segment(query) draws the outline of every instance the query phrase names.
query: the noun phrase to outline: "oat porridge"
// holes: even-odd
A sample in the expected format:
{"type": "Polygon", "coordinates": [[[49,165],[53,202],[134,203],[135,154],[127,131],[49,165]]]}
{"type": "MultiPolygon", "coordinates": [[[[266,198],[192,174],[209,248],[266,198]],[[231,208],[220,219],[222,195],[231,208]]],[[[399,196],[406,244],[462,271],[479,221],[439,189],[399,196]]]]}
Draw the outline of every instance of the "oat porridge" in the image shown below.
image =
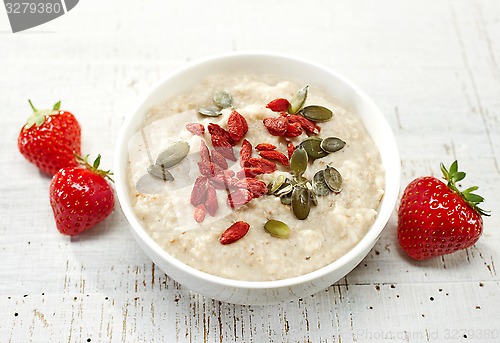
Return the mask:
{"type": "Polygon", "coordinates": [[[218,75],[207,78],[189,92],[174,97],[151,109],[141,128],[129,141],[128,186],[134,212],[150,236],[172,256],[201,271],[230,279],[252,281],[271,281],[302,275],[324,267],[344,255],[361,240],[375,220],[384,191],[384,176],[379,151],[357,115],[338,105],[333,95],[327,95],[313,85],[309,87],[270,75],[244,75],[228,76],[218,75]]]}

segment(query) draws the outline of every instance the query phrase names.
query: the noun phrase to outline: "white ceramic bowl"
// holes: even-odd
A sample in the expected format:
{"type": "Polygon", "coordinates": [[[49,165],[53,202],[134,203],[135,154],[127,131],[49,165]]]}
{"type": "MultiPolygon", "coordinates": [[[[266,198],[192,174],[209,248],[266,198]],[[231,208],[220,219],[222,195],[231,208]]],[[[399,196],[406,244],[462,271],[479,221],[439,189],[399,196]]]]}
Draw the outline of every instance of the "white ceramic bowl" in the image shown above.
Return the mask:
{"type": "Polygon", "coordinates": [[[141,102],[138,107],[133,109],[123,125],[117,141],[114,169],[117,195],[123,211],[131,225],[133,235],[142,249],[163,271],[178,282],[192,290],[208,297],[228,302],[242,304],[269,304],[307,296],[324,289],[344,276],[360,263],[374,245],[389,219],[397,200],[400,183],[400,161],[397,146],[391,129],[380,110],[366,94],[353,84],[333,71],[315,63],[298,58],[272,53],[244,52],[219,55],[192,63],[181,69],[175,71],[156,84],[141,102]],[[277,75],[287,79],[299,80],[323,89],[327,93],[340,100],[342,105],[359,114],[367,129],[378,147],[385,170],[385,193],[380,206],[378,217],[366,235],[353,249],[336,261],[318,270],[301,276],[275,281],[254,282],[233,280],[208,274],[195,269],[172,257],[150,237],[134,214],[126,185],[126,173],[128,165],[128,140],[137,131],[149,108],[160,103],[173,96],[187,91],[198,82],[211,74],[224,73],[243,73],[268,73],[277,75]]]}

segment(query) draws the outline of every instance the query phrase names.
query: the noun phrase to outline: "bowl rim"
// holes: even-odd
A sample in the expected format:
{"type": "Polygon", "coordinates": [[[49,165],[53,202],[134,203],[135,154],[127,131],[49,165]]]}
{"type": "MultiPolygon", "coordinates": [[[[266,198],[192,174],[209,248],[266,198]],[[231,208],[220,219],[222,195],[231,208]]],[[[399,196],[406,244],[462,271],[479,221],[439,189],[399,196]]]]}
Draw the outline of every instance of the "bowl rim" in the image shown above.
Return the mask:
{"type": "MultiPolygon", "coordinates": [[[[192,277],[223,286],[244,289],[273,289],[289,287],[310,282],[326,276],[352,261],[362,252],[370,248],[376,241],[388,222],[396,204],[400,186],[400,156],[393,132],[383,113],[371,98],[354,83],[337,72],[323,65],[304,58],[276,52],[250,50],[246,51],[220,53],[192,61],[171,71],[155,83],[141,96],[131,112],[127,115],[120,128],[115,149],[115,156],[113,165],[115,170],[115,185],[118,199],[123,212],[128,220],[130,228],[140,240],[151,249],[155,255],[165,260],[176,268],[182,270],[192,277]],[[355,93],[367,106],[381,118],[392,149],[391,153],[394,157],[395,162],[391,171],[393,175],[391,182],[396,186],[392,187],[385,182],[384,192],[375,221],[361,240],[356,243],[349,251],[338,259],[325,266],[306,274],[284,279],[268,281],[252,281],[229,279],[204,272],[188,265],[171,255],[156,242],[146,231],[135,215],[128,200],[129,196],[126,184],[126,172],[122,173],[122,167],[128,159],[128,154],[125,154],[126,138],[132,122],[152,94],[171,79],[183,73],[188,72],[191,68],[214,62],[221,62],[227,59],[242,58],[250,58],[252,57],[282,59],[311,66],[337,78],[355,93]],[[384,203],[386,211],[381,212],[384,203]],[[388,193],[388,188],[392,189],[392,193],[388,193]]],[[[360,261],[365,258],[365,254],[360,261]]]]}

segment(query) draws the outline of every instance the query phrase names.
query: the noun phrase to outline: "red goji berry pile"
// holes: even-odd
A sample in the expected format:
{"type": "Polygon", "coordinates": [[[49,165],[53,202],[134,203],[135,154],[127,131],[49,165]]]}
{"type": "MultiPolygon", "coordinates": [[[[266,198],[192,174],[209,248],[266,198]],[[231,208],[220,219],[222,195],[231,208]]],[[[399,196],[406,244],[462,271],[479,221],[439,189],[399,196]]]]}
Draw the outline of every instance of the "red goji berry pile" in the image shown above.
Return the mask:
{"type": "MultiPolygon", "coordinates": [[[[194,217],[197,222],[203,222],[207,214],[213,217],[217,213],[219,206],[217,195],[217,190],[224,190],[227,194],[227,205],[233,209],[238,209],[252,200],[267,193],[267,187],[264,181],[255,179],[257,175],[274,172],[277,168],[275,163],[263,158],[252,157],[253,148],[251,143],[242,137],[248,132],[248,125],[244,117],[234,110],[229,117],[226,130],[218,124],[210,123],[208,127],[213,148],[209,148],[202,138],[200,148],[200,159],[198,166],[201,175],[196,180],[192,189],[190,202],[194,208],[194,217]],[[242,169],[237,173],[229,169],[228,160],[237,161],[233,148],[242,139],[240,154],[240,164],[242,169]]],[[[186,129],[196,135],[203,136],[205,130],[203,125],[194,123],[186,125],[186,129]]]]}

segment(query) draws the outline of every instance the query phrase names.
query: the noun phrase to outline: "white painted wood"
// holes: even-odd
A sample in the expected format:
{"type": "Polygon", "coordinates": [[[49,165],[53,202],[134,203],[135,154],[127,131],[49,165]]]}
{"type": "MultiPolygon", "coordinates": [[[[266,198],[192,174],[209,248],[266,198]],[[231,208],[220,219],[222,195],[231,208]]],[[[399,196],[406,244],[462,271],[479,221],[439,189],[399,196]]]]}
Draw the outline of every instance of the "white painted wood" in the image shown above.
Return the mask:
{"type": "Polygon", "coordinates": [[[241,1],[112,1],[85,0],[64,16],[26,33],[10,34],[6,14],[0,8],[0,94],[2,134],[0,138],[0,238],[0,342],[9,342],[337,342],[500,342],[500,225],[496,211],[500,206],[499,193],[500,157],[500,3],[495,0],[444,0],[400,1],[393,0],[241,1]],[[485,219],[485,234],[473,248],[437,259],[417,263],[406,258],[397,247],[394,215],[375,248],[355,270],[325,291],[301,300],[267,307],[239,306],[216,302],[192,293],[158,270],[138,248],[118,207],[110,218],[90,233],[71,239],[59,235],[54,226],[47,196],[49,182],[17,153],[16,135],[29,111],[26,100],[29,96],[38,106],[47,106],[59,99],[78,116],[83,128],[83,151],[93,154],[102,153],[104,166],[110,168],[117,131],[126,114],[156,80],[187,61],[222,51],[262,49],[291,53],[321,62],[347,76],[368,92],[382,108],[395,132],[403,160],[403,186],[418,175],[438,174],[438,164],[458,158],[471,183],[476,183],[487,200],[485,207],[493,210],[493,216],[485,219]]]}

